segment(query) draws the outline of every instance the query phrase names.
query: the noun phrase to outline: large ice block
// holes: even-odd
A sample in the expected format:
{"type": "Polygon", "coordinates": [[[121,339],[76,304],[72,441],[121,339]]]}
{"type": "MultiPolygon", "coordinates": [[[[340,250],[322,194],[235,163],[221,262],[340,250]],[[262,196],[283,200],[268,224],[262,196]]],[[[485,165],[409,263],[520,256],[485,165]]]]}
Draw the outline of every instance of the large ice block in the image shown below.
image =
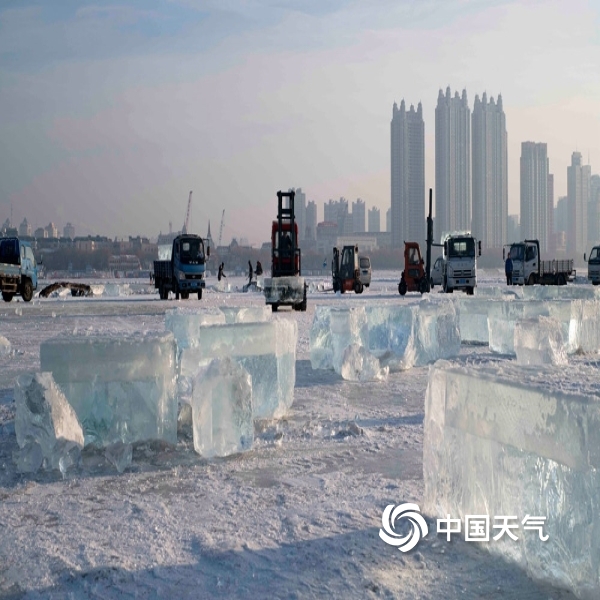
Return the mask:
{"type": "Polygon", "coordinates": [[[272,314],[272,308],[266,305],[256,306],[220,307],[220,311],[224,314],[226,323],[240,323],[263,322],[270,321],[272,314]]]}
{"type": "Polygon", "coordinates": [[[254,437],[252,379],[249,373],[229,356],[212,360],[207,369],[196,378],[193,385],[192,408],[193,435],[194,449],[204,457],[225,456],[251,449],[254,437]]]}
{"type": "Polygon", "coordinates": [[[288,277],[264,278],[264,295],[268,304],[283,303],[302,303],[305,293],[305,277],[299,277],[291,276],[288,277]]]}
{"type": "Polygon", "coordinates": [[[600,288],[588,285],[575,285],[569,284],[565,286],[548,285],[522,286],[523,299],[528,300],[551,300],[560,299],[583,300],[591,300],[600,299],[600,288]]]}
{"type": "MultiPolygon", "coordinates": [[[[470,296],[460,297],[456,299],[457,308],[459,315],[459,329],[462,343],[481,344],[489,345],[488,315],[491,298],[487,298],[478,296],[472,297],[470,296]]],[[[492,298],[497,301],[497,297],[492,298]]]]}
{"type": "Polygon", "coordinates": [[[202,328],[202,340],[200,345],[183,349],[181,355],[180,370],[182,376],[194,378],[200,369],[207,366],[212,359],[230,356],[249,372],[252,378],[254,418],[276,418],[284,415],[292,404],[295,381],[295,366],[298,331],[297,323],[294,319],[280,318],[267,322],[242,323],[208,326],[202,328]]]}
{"type": "Polygon", "coordinates": [[[363,346],[356,344],[351,344],[345,349],[341,366],[341,374],[343,379],[349,381],[382,381],[388,378],[389,366],[381,367],[379,359],[372,354],[363,346]]]}
{"type": "Polygon", "coordinates": [[[517,321],[514,330],[514,349],[516,354],[517,362],[524,365],[541,365],[545,364],[560,365],[567,364],[567,354],[562,332],[561,323],[555,318],[540,316],[533,318],[528,318],[517,321]]]}
{"type": "Polygon", "coordinates": [[[179,307],[167,310],[165,314],[165,328],[173,333],[179,350],[189,347],[198,345],[200,342],[200,328],[206,325],[223,324],[227,321],[225,313],[217,308],[197,308],[179,307]]]}
{"type": "MultiPolygon", "coordinates": [[[[60,469],[60,461],[74,446],[80,451],[84,443],[82,427],[72,407],[54,381],[51,373],[25,374],[17,378],[15,388],[15,402],[16,406],[15,429],[18,446],[28,454],[27,448],[38,444],[41,450],[41,457],[50,469],[60,469]]],[[[26,470],[36,470],[31,468],[26,470]]]]}
{"type": "Polygon", "coordinates": [[[415,364],[419,366],[428,364],[442,358],[450,358],[459,354],[461,341],[459,327],[458,315],[453,301],[432,302],[427,299],[420,302],[416,320],[416,353],[415,364]]]}
{"type": "Polygon", "coordinates": [[[490,519],[490,541],[477,543],[525,569],[532,578],[572,590],[578,598],[600,598],[600,536],[600,516],[597,505],[600,488],[600,394],[596,365],[570,365],[568,369],[552,366],[523,367],[507,361],[485,367],[461,367],[440,361],[431,368],[425,403],[423,468],[424,474],[424,511],[431,516],[461,518],[463,533],[467,515],[488,515],[490,519]],[[505,535],[496,540],[498,516],[515,516],[517,541],[505,535]],[[550,537],[542,542],[537,531],[525,529],[524,519],[535,516],[545,517],[542,534],[550,537]]]}
{"type": "Polygon", "coordinates": [[[331,307],[319,305],[315,307],[313,319],[309,335],[309,344],[311,365],[313,369],[333,369],[333,346],[330,323],[330,317],[331,307]]]}
{"type": "Polygon", "coordinates": [[[88,336],[81,334],[55,338],[42,342],[40,348],[41,370],[52,372],[54,379],[74,409],[84,429],[85,443],[106,446],[120,441],[126,443],[157,439],[172,443],[177,441],[176,352],[175,340],[171,332],[141,333],[118,336],[96,334],[88,336]]]}
{"type": "Polygon", "coordinates": [[[341,375],[341,369],[346,348],[352,344],[357,344],[363,346],[368,345],[368,335],[367,318],[364,305],[354,307],[335,307],[330,310],[330,324],[332,344],[332,360],[334,370],[341,375]]]}

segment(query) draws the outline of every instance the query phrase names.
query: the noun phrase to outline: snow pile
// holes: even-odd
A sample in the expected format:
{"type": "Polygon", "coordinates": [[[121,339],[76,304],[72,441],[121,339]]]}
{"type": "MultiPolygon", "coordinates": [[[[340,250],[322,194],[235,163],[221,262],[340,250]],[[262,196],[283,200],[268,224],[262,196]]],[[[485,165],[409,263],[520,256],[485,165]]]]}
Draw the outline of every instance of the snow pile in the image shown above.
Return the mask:
{"type": "Polygon", "coordinates": [[[117,337],[99,334],[81,334],[52,338],[41,343],[40,350],[41,370],[50,372],[76,413],[84,429],[85,443],[105,446],[118,442],[129,443],[146,440],[161,440],[171,443],[177,442],[177,404],[175,380],[176,372],[176,343],[171,332],[128,334],[117,337]]]}
{"type": "Polygon", "coordinates": [[[16,461],[19,472],[35,472],[44,464],[47,469],[59,469],[64,473],[69,467],[78,462],[78,457],[84,442],[82,427],[73,409],[52,378],[52,373],[22,374],[16,379],[15,392],[16,415],[15,420],[15,431],[20,451],[16,461]]]}
{"type": "Polygon", "coordinates": [[[490,541],[479,541],[480,545],[525,569],[532,578],[572,590],[580,598],[600,598],[600,579],[597,567],[600,545],[597,534],[600,518],[596,507],[600,478],[600,399],[597,383],[588,390],[581,381],[597,382],[596,368],[584,365],[568,369],[546,366],[532,369],[505,362],[502,366],[460,367],[439,361],[430,371],[425,403],[423,468],[425,485],[424,510],[431,516],[460,518],[465,528],[465,515],[489,515],[490,541]],[[497,517],[511,515],[517,541],[505,534],[493,541],[498,532],[497,517]],[[524,522],[528,517],[542,517],[543,531],[529,530],[524,522]],[[569,380],[574,393],[564,392],[565,380],[569,380]],[[539,535],[549,536],[548,541],[542,541],[539,535]]]}

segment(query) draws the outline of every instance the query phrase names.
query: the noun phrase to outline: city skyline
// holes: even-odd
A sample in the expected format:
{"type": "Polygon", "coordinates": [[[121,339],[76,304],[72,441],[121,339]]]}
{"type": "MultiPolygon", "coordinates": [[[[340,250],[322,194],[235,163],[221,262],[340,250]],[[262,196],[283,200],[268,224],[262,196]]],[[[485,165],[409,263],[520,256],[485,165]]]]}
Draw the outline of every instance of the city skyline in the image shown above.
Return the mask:
{"type": "Polygon", "coordinates": [[[425,188],[437,189],[435,178],[435,100],[440,88],[502,96],[508,129],[508,213],[519,213],[519,165],[521,141],[538,140],[547,143],[556,197],[567,195],[567,168],[574,150],[592,167],[600,162],[600,84],[598,80],[600,7],[586,1],[538,1],[478,0],[386,1],[372,5],[340,1],[281,3],[265,0],[249,3],[184,0],[139,0],[102,6],[92,2],[45,3],[38,0],[6,1],[0,9],[0,79],[3,101],[0,130],[4,142],[0,162],[0,222],[12,214],[14,224],[26,217],[34,227],[71,222],[80,234],[96,232],[113,237],[132,235],[154,236],[183,224],[189,190],[193,189],[192,226],[204,233],[210,219],[214,229],[226,209],[224,238],[248,237],[253,244],[268,238],[269,224],[276,213],[276,190],[298,186],[318,205],[330,198],[360,198],[385,214],[390,203],[389,107],[403,98],[416,106],[422,102],[425,130],[425,188]]]}

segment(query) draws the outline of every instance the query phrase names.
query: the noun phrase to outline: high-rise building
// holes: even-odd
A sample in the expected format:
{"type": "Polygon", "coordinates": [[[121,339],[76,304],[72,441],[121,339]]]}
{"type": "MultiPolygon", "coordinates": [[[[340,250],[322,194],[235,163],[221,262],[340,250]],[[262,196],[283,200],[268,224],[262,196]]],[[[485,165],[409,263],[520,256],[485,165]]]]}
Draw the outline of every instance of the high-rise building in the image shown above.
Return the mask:
{"type": "Polygon", "coordinates": [[[512,243],[517,242],[521,240],[520,231],[520,226],[519,215],[508,215],[507,222],[507,243],[512,243]]]}
{"type": "Polygon", "coordinates": [[[32,233],[32,228],[30,224],[28,222],[26,218],[24,218],[23,222],[20,224],[18,232],[19,236],[26,237],[30,237],[32,233]]]}
{"type": "Polygon", "coordinates": [[[353,233],[360,233],[365,232],[365,202],[358,197],[357,201],[352,203],[352,211],[353,233]]]}
{"type": "Polygon", "coordinates": [[[554,254],[556,250],[556,237],[554,234],[554,174],[548,174],[548,214],[548,253],[554,254]]]}
{"type": "Polygon", "coordinates": [[[448,86],[445,96],[440,88],[435,114],[435,210],[434,235],[438,240],[444,232],[471,230],[471,219],[471,112],[468,105],[466,89],[460,97],[457,91],[453,98],[448,86]]]}
{"type": "MultiPolygon", "coordinates": [[[[63,230],[63,234],[65,238],[67,238],[74,239],[75,235],[75,230],[73,225],[69,222],[64,226],[63,230]]],[[[209,229],[210,227],[210,221],[209,223],[209,229]]]]}
{"type": "Polygon", "coordinates": [[[590,199],[588,209],[588,247],[591,247],[600,243],[600,175],[591,175],[590,182],[590,199]]]}
{"type": "Polygon", "coordinates": [[[521,147],[520,170],[520,213],[522,238],[527,239],[538,239],[540,243],[540,251],[544,256],[549,250],[551,218],[549,214],[549,192],[548,188],[549,170],[549,163],[546,143],[522,142],[521,147]]]}
{"type": "Polygon", "coordinates": [[[306,206],[306,220],[305,235],[305,239],[310,240],[316,240],[316,234],[318,218],[317,217],[317,204],[313,201],[309,201],[306,206]]]}
{"type": "Polygon", "coordinates": [[[568,226],[568,197],[566,196],[559,197],[554,210],[554,232],[567,232],[568,226]]]}
{"type": "Polygon", "coordinates": [[[391,233],[391,207],[387,209],[386,214],[386,230],[384,231],[391,233]]]}
{"type": "Polygon", "coordinates": [[[374,207],[368,211],[368,233],[380,233],[380,211],[378,207],[374,207]]]}
{"type": "Polygon", "coordinates": [[[571,165],[567,169],[567,187],[569,204],[567,238],[567,253],[573,257],[582,255],[587,249],[587,229],[588,205],[590,197],[591,166],[582,164],[582,156],[580,152],[573,152],[571,165]]]}
{"type": "Polygon", "coordinates": [[[47,237],[53,239],[59,238],[58,237],[58,229],[54,223],[50,222],[48,226],[46,226],[47,237]]]}
{"type": "Polygon", "coordinates": [[[287,191],[295,191],[294,209],[296,222],[298,226],[298,230],[299,240],[301,241],[305,239],[306,223],[306,194],[302,190],[302,188],[291,188],[287,191]]]}
{"type": "Polygon", "coordinates": [[[395,102],[393,106],[393,115],[391,123],[391,226],[392,248],[403,248],[403,242],[411,240],[423,244],[425,239],[425,158],[424,125],[421,102],[416,109],[412,106],[406,112],[405,101],[402,99],[399,110],[395,102]]]}
{"type": "Polygon", "coordinates": [[[488,102],[486,93],[483,93],[481,101],[477,95],[475,97],[471,123],[472,141],[472,231],[475,237],[481,241],[484,248],[500,248],[506,243],[508,210],[507,143],[506,121],[501,95],[498,95],[497,104],[492,96],[488,102]]]}

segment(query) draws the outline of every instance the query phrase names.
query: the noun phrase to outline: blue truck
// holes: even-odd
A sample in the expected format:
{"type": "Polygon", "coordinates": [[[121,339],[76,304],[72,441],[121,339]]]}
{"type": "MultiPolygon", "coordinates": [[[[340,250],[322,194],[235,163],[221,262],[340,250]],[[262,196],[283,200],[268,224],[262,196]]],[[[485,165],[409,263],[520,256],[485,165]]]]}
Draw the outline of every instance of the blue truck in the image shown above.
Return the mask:
{"type": "Polygon", "coordinates": [[[176,299],[188,299],[191,293],[197,293],[198,300],[202,298],[202,293],[205,286],[205,277],[206,261],[210,254],[210,247],[205,248],[204,241],[200,236],[192,234],[183,234],[174,238],[172,245],[171,259],[154,261],[154,287],[158,289],[161,301],[169,298],[169,292],[173,292],[176,299]]]}
{"type": "Polygon", "coordinates": [[[15,295],[20,295],[25,302],[31,301],[38,284],[37,263],[30,243],[15,237],[0,239],[0,291],[5,302],[10,302],[15,295]]]}

